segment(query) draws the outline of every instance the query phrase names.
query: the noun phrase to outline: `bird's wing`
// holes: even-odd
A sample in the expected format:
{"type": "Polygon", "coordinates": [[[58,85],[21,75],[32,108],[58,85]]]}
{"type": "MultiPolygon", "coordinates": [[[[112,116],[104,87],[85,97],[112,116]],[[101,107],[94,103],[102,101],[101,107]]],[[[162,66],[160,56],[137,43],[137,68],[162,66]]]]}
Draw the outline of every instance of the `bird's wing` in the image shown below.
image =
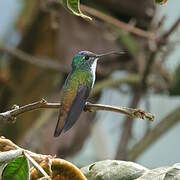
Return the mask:
{"type": "Polygon", "coordinates": [[[54,134],[55,137],[58,137],[61,133],[63,131],[65,132],[69,130],[74,124],[77,120],[81,113],[84,107],[90,92],[90,88],[86,87],[88,86],[83,86],[81,85],[78,89],[77,93],[73,101],[70,109],[67,114],[64,114],[60,113],[58,119],[58,120],[54,134]]]}
{"type": "Polygon", "coordinates": [[[86,87],[88,86],[83,86],[81,85],[78,89],[77,94],[68,113],[67,116],[66,121],[65,119],[65,124],[63,130],[64,128],[64,132],[68,131],[74,124],[76,122],[84,108],[86,102],[90,92],[90,88],[86,87]]]}

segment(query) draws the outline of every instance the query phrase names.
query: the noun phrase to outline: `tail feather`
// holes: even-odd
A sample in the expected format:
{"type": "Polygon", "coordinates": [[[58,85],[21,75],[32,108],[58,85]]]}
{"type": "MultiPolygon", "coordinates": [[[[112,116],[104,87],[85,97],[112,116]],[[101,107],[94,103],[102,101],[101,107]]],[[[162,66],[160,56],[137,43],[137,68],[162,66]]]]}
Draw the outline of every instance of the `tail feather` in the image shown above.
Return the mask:
{"type": "Polygon", "coordinates": [[[64,128],[65,121],[66,115],[61,115],[61,113],[59,113],[58,119],[54,133],[54,137],[58,137],[62,132],[64,128]]]}

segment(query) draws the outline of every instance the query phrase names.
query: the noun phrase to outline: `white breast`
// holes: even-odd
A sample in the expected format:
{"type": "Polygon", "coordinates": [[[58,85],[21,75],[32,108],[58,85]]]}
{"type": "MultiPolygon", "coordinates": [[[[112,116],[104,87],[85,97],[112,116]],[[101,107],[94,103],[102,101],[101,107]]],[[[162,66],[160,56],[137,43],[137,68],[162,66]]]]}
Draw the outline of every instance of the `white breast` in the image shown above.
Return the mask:
{"type": "Polygon", "coordinates": [[[93,64],[91,66],[91,70],[93,75],[93,79],[92,86],[93,87],[95,82],[96,72],[97,60],[94,60],[93,64]]]}

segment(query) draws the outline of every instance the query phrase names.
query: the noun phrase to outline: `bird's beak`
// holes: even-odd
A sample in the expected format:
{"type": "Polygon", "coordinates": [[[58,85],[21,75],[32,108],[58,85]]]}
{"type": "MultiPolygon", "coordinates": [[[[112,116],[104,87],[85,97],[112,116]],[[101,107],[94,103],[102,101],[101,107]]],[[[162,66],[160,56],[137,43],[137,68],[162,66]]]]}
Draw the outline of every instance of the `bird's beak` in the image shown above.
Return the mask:
{"type": "Polygon", "coordinates": [[[112,54],[116,55],[120,55],[126,53],[124,51],[120,52],[117,52],[113,51],[111,52],[110,52],[102,54],[96,55],[96,58],[102,58],[109,55],[114,55],[112,54]]]}

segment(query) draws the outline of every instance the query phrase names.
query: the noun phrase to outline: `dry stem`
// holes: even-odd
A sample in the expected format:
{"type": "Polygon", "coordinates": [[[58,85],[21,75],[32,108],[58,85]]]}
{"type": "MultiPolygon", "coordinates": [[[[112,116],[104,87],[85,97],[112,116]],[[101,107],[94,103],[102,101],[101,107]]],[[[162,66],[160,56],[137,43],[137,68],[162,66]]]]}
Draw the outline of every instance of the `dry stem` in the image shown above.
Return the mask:
{"type": "Polygon", "coordinates": [[[56,70],[56,71],[65,72],[65,73],[71,70],[67,67],[63,65],[62,65],[57,61],[51,59],[43,58],[38,58],[31,55],[17,48],[7,47],[0,46],[0,52],[7,53],[7,54],[12,56],[15,57],[20,60],[37,66],[42,68],[56,70]]]}
{"type": "Polygon", "coordinates": [[[86,12],[93,16],[94,16],[98,18],[115,26],[126,31],[127,32],[129,32],[134,34],[143,38],[146,38],[151,40],[155,40],[156,38],[156,37],[155,33],[147,31],[144,30],[133,26],[133,25],[128,24],[117,19],[111,16],[97,10],[93,8],[83,5],[81,5],[81,9],[86,12]]]}
{"type": "MultiPolygon", "coordinates": [[[[94,104],[87,102],[84,109],[86,111],[92,112],[100,110],[116,112],[121,113],[133,118],[137,118],[146,119],[150,121],[153,121],[155,116],[150,113],[148,113],[140,109],[136,109],[124,107],[117,107],[108,105],[98,104],[94,104]]],[[[2,113],[0,113],[0,120],[11,121],[11,122],[15,121],[17,116],[26,112],[39,109],[45,108],[57,109],[61,108],[61,104],[59,103],[48,103],[46,100],[42,99],[43,100],[39,101],[20,107],[16,105],[15,105],[13,109],[2,113]]]]}

